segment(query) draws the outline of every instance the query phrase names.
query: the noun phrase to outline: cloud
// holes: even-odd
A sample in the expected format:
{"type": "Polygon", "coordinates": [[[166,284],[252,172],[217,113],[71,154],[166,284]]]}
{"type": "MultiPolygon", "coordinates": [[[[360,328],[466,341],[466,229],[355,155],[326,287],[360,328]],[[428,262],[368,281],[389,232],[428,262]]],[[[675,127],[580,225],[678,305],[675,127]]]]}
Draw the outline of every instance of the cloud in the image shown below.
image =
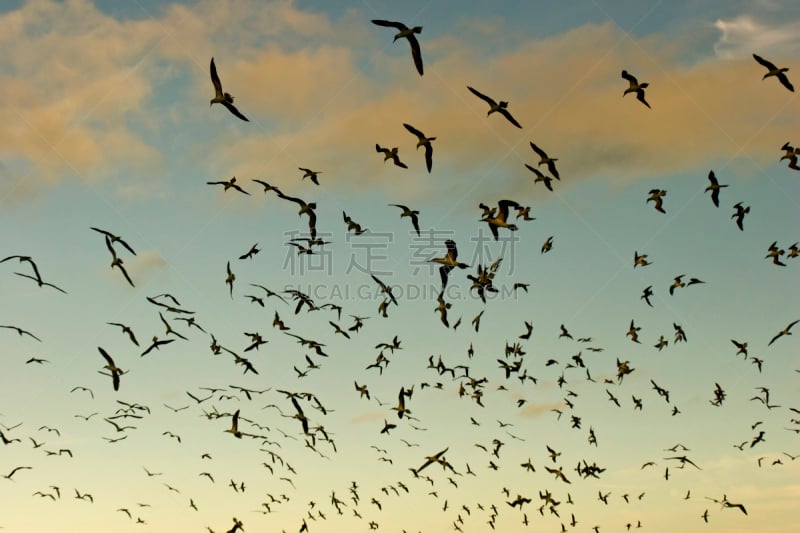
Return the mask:
{"type": "MultiPolygon", "coordinates": [[[[0,156],[24,162],[9,168],[28,170],[3,178],[3,194],[26,194],[68,178],[96,184],[114,178],[118,195],[141,199],[143,185],[124,181],[163,174],[166,159],[179,152],[212,176],[236,176],[244,183],[258,176],[290,192],[301,185],[297,166],[308,166],[323,171],[322,179],[339,190],[383,189],[399,201],[448,196],[452,208],[472,208],[475,200],[494,201],[500,184],[507,196],[523,191],[539,199],[549,194],[522,165],[539,161],[527,144],[532,140],[558,159],[562,188],[603,175],[624,182],[674,173],[706,171],[713,165],[744,176],[773,163],[777,148],[797,130],[799,102],[772,80],[761,80],[762,70],[744,50],[760,43],[768,50],[797,51],[800,32],[795,22],[765,24],[747,15],[720,21],[708,31],[722,33],[716,47],[697,53],[696,42],[656,33],[635,40],[612,24],[588,24],[539,40],[524,40],[514,33],[502,47],[485,48],[470,32],[420,38],[427,72],[417,76],[408,51],[353,10],[336,19],[300,9],[294,3],[239,0],[225,5],[210,1],[167,7],[153,18],[117,20],[99,11],[88,0],[31,2],[0,17],[5,32],[0,42],[16,52],[0,58],[0,96],[12,105],[0,111],[0,156]],[[214,55],[224,85],[251,122],[239,123],[220,106],[207,107],[212,93],[207,62],[214,55]],[[467,84],[508,105],[525,129],[517,130],[466,90],[467,84]],[[626,86],[619,74],[623,67],[647,83],[651,110],[621,93],[626,86]],[[434,171],[428,175],[415,138],[401,126],[405,122],[434,137],[434,171]],[[384,163],[374,144],[397,147],[408,172],[384,163]]],[[[503,19],[459,22],[486,34],[503,33],[503,19]]]]}
{"type": "Polygon", "coordinates": [[[731,19],[717,19],[713,25],[720,33],[719,39],[714,45],[714,50],[717,56],[723,59],[730,59],[748,57],[754,52],[759,54],[768,56],[774,54],[784,57],[796,57],[800,52],[800,22],[795,20],[770,24],[765,23],[748,14],[743,14],[731,19]]]}

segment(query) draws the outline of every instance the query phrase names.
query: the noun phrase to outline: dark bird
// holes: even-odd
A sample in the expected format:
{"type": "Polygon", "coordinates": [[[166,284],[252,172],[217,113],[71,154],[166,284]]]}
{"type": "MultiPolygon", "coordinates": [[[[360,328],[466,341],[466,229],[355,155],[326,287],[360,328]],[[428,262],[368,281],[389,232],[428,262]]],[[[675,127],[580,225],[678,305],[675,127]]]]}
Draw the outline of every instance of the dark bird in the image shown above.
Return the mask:
{"type": "Polygon", "coordinates": [[[244,254],[240,256],[239,257],[240,260],[251,259],[258,253],[261,251],[257,248],[258,244],[257,243],[253,245],[252,245],[250,249],[244,254]]]}
{"type": "Polygon", "coordinates": [[[791,335],[790,329],[796,324],[800,321],[800,320],[795,320],[789,324],[769,341],[768,346],[772,344],[781,337],[785,335],[791,335]]]}
{"type": "Polygon", "coordinates": [[[623,97],[629,93],[636,93],[636,96],[639,101],[649,108],[652,108],[645,99],[644,89],[648,87],[649,83],[645,82],[640,84],[637,79],[625,70],[621,72],[622,79],[623,78],[629,82],[629,87],[623,92],[623,97]]]}
{"type": "Polygon", "coordinates": [[[520,205],[515,201],[506,199],[498,201],[498,214],[494,216],[490,214],[484,216],[480,221],[487,223],[496,241],[499,237],[498,232],[498,228],[502,227],[514,232],[519,228],[514,224],[509,224],[507,220],[510,208],[520,209],[520,205]]]}
{"type": "Polygon", "coordinates": [[[310,178],[314,184],[319,185],[318,179],[318,175],[322,173],[322,172],[311,170],[307,168],[299,167],[297,168],[305,173],[304,174],[301,179],[310,178]]]}
{"type": "Polygon", "coordinates": [[[432,167],[432,157],[433,151],[431,142],[437,139],[434,137],[426,137],[423,133],[405,122],[403,125],[405,129],[417,137],[418,141],[416,146],[417,150],[421,146],[425,146],[425,154],[426,168],[430,174],[432,167]]]}
{"type": "Polygon", "coordinates": [[[139,346],[139,344],[132,329],[128,326],[120,323],[106,323],[109,325],[117,326],[121,328],[123,333],[127,334],[130,340],[137,346],[139,346]]]}
{"type": "Polygon", "coordinates": [[[236,178],[234,175],[230,180],[224,181],[225,180],[219,181],[208,181],[207,184],[212,185],[221,185],[224,187],[223,191],[227,191],[232,188],[244,194],[249,195],[251,194],[241,188],[236,182],[236,178]]]}
{"type": "Polygon", "coordinates": [[[534,183],[543,182],[546,188],[552,192],[553,190],[552,186],[552,182],[553,178],[544,174],[540,171],[534,167],[526,163],[525,162],[525,167],[536,175],[534,183]]]}
{"type": "Polygon", "coordinates": [[[107,235],[105,241],[108,249],[112,255],[112,259],[111,268],[117,267],[123,274],[125,278],[132,287],[136,287],[135,286],[124,267],[122,259],[118,257],[112,245],[110,238],[107,235]]]}
{"type": "Polygon", "coordinates": [[[310,202],[308,203],[299,198],[287,196],[280,191],[276,189],[276,194],[281,198],[298,204],[300,208],[298,215],[302,216],[305,213],[308,217],[308,221],[310,236],[313,241],[316,237],[316,215],[314,211],[317,207],[316,202],[310,202]]]}
{"type": "Polygon", "coordinates": [[[508,110],[508,102],[504,101],[497,102],[493,99],[481,93],[475,89],[469,86],[466,86],[470,92],[484,101],[490,106],[487,116],[492,113],[497,112],[504,116],[509,122],[518,128],[523,128],[513,117],[508,110]]]}
{"type": "Polygon", "coordinates": [[[26,335],[40,342],[41,342],[41,339],[36,336],[28,331],[16,326],[0,325],[0,328],[11,329],[15,330],[20,336],[26,335]]]}
{"type": "Polygon", "coordinates": [[[659,189],[653,189],[648,192],[649,196],[646,201],[646,203],[653,201],[655,205],[655,209],[661,213],[665,213],[665,210],[663,208],[663,202],[662,198],[667,195],[667,191],[659,189]]]}
{"type": "Polygon", "coordinates": [[[117,243],[121,244],[124,247],[133,255],[137,255],[136,254],[132,247],[119,236],[112,233],[108,231],[94,227],[89,228],[104,235],[111,240],[112,244],[117,243]]]}
{"type": "Polygon", "coordinates": [[[408,168],[406,164],[400,161],[398,154],[398,148],[394,147],[390,149],[388,148],[382,147],[378,144],[375,145],[376,152],[384,154],[384,161],[391,159],[396,166],[406,169],[408,168]]]}
{"type": "MultiPolygon", "coordinates": [[[[540,160],[536,167],[546,164],[549,171],[555,179],[560,180],[560,177],[557,169],[554,163],[559,159],[549,157],[545,151],[540,148],[535,144],[533,142],[529,142],[531,148],[540,158],[540,160]]],[[[529,166],[528,168],[532,170],[529,166]]]]}
{"type": "Polygon", "coordinates": [[[452,269],[456,267],[460,269],[468,268],[468,266],[464,263],[457,261],[458,253],[456,243],[452,240],[448,239],[445,243],[448,252],[443,257],[430,259],[430,262],[438,263],[442,265],[439,269],[440,277],[442,284],[442,291],[444,290],[447,284],[449,274],[452,269]]]}
{"type": "Polygon", "coordinates": [[[1,476],[6,479],[14,481],[12,479],[13,475],[20,470],[28,469],[32,469],[32,467],[26,466],[18,466],[11,470],[11,472],[7,475],[1,476]]]}
{"type": "Polygon", "coordinates": [[[710,183],[706,188],[704,192],[711,191],[711,198],[715,206],[719,208],[719,193],[721,188],[729,186],[726,184],[719,184],[718,180],[717,180],[713,170],[711,170],[708,175],[708,179],[710,183]]]}
{"type": "Polygon", "coordinates": [[[782,85],[792,92],[794,92],[794,89],[785,74],[789,69],[785,67],[781,68],[776,67],[773,63],[764,59],[756,54],[753,54],[754,59],[763,66],[769,70],[762,78],[762,80],[768,78],[766,77],[774,76],[779,80],[782,85]]]}
{"type": "Polygon", "coordinates": [[[410,28],[399,22],[385,20],[373,19],[371,23],[384,27],[391,27],[397,29],[398,33],[394,37],[393,42],[400,38],[406,38],[410,44],[413,61],[418,72],[422,77],[423,73],[423,63],[421,53],[420,46],[414,34],[420,34],[422,30],[422,26],[417,26],[410,28]]]}
{"type": "Polygon", "coordinates": [[[113,359],[103,348],[98,346],[98,350],[107,363],[103,368],[107,369],[111,374],[114,391],[119,391],[120,380],[120,376],[124,373],[121,369],[117,367],[113,359]]]}
{"type": "Polygon", "coordinates": [[[740,230],[743,231],[743,222],[744,216],[750,212],[750,206],[744,207],[742,202],[738,202],[733,206],[736,211],[731,217],[736,219],[736,223],[740,230]]]}
{"type": "Polygon", "coordinates": [[[210,100],[210,105],[217,103],[221,103],[235,116],[244,121],[249,121],[233,104],[234,97],[228,93],[223,91],[220,79],[219,80],[213,56],[210,62],[210,77],[215,90],[215,97],[210,100]]]}
{"type": "Polygon", "coordinates": [[[390,206],[394,206],[402,209],[401,218],[405,217],[409,217],[411,219],[412,225],[418,237],[420,236],[419,222],[418,219],[419,211],[410,209],[406,206],[399,204],[389,204],[390,206]]]}

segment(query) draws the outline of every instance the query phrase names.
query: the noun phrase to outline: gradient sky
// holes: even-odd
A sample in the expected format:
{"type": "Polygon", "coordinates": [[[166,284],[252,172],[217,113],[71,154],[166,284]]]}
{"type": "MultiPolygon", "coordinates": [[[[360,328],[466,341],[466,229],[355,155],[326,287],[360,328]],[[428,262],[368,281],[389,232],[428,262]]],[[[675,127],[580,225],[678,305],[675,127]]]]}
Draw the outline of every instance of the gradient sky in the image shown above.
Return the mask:
{"type": "Polygon", "coordinates": [[[383,531],[488,531],[494,505],[496,531],[621,531],[628,524],[653,532],[698,531],[787,533],[796,530],[796,504],[800,497],[800,363],[795,335],[768,341],[799,316],[800,260],[786,256],[799,237],[800,174],[779,160],[783,143],[800,144],[800,101],[752,59],[753,52],[789,69],[788,78],[800,85],[800,4],[777,0],[708,2],[608,1],[473,3],[437,0],[402,2],[255,1],[201,2],[4,1],[0,15],[0,95],[0,256],[33,256],[44,281],[60,286],[68,295],[13,274],[32,272],[14,259],[0,264],[0,324],[25,328],[43,342],[1,328],[0,429],[13,443],[0,447],[0,476],[29,465],[0,483],[0,527],[9,532],[226,531],[240,518],[246,531],[297,531],[306,519],[310,531],[368,531],[371,520],[383,531]],[[317,202],[317,232],[328,242],[318,256],[298,256],[287,241],[308,231],[295,205],[263,191],[253,178],[278,186],[286,194],[317,202]],[[477,204],[495,205],[504,198],[530,207],[533,218],[493,241],[477,204]],[[448,282],[449,329],[438,321],[439,273],[427,259],[443,255],[449,237],[470,269],[453,271],[448,282]],[[318,305],[342,305],[341,319],[331,308],[308,312],[270,297],[262,308],[245,297],[262,293],[248,284],[307,292],[318,305]],[[291,402],[277,389],[313,393],[329,413],[300,400],[311,426],[323,426],[337,448],[317,438],[316,452],[309,448],[291,402]],[[377,17],[419,26],[425,75],[416,74],[407,42],[369,21],[377,17]],[[458,393],[461,380],[427,367],[430,356],[484,379],[482,406],[458,393]],[[556,158],[561,178],[549,192],[524,166],[538,164],[531,140],[556,158]],[[214,56],[222,83],[250,122],[240,121],[210,99],[209,59],[214,56]],[[464,276],[500,258],[495,294],[482,304],[464,276]],[[507,379],[497,361],[514,341],[525,351],[521,369],[538,382],[507,379]],[[136,286],[127,285],[94,225],[120,235],[137,253],[115,246],[136,286]],[[173,294],[207,334],[145,300],[163,293],[173,294]],[[523,129],[516,129],[466,90],[467,84],[508,105],[523,129]],[[148,406],[142,417],[115,420],[136,427],[119,434],[104,418],[118,414],[119,401],[148,406]],[[158,311],[185,337],[140,358],[149,338],[166,336],[158,311]],[[436,138],[431,174],[405,122],[436,138]],[[648,109],[624,92],[623,68],[647,83],[648,109]],[[393,285],[400,304],[379,317],[381,295],[370,273],[393,285]],[[271,326],[276,311],[294,334],[325,344],[326,358],[271,326]],[[260,374],[245,374],[229,354],[212,355],[210,333],[224,346],[250,360],[260,374]],[[383,373],[366,368],[395,334],[401,342],[383,373]],[[433,464],[416,480],[410,471],[443,448],[457,475],[433,464]],[[126,372],[114,392],[98,345],[126,372]],[[335,333],[330,321],[349,328],[352,314],[369,317],[351,340],[335,333]],[[422,237],[416,236],[393,202],[419,210],[422,237]],[[374,144],[398,148],[407,171],[383,161],[374,144]],[[718,209],[704,191],[712,168],[723,185],[718,209]],[[414,387],[406,406],[416,420],[397,419],[398,390],[414,387]],[[264,437],[237,439],[224,431],[238,408],[241,430],[264,437]],[[205,184],[234,176],[250,196],[205,184]],[[645,202],[651,189],[665,189],[664,215],[645,202]],[[764,258],[772,241],[786,251],[783,268],[764,258]],[[736,201],[751,207],[741,232],[731,217],[736,201]],[[606,469],[596,478],[579,476],[574,466],[583,461],[606,469]],[[667,292],[680,273],[706,282],[667,292]],[[371,231],[348,235],[342,210],[371,231]],[[541,507],[545,490],[560,502],[556,515],[541,507]],[[298,166],[320,170],[319,187],[303,178],[298,166]],[[629,361],[634,371],[618,383],[616,360],[629,361]],[[107,321],[131,325],[140,348],[107,321]],[[243,354],[255,330],[269,343],[243,354]],[[223,389],[199,406],[186,393],[205,398],[203,387],[223,389]],[[634,252],[647,253],[652,266],[633,269],[634,252]],[[746,506],[748,514],[712,502],[724,497],[746,506]],[[717,383],[727,392],[722,406],[710,405],[717,383]],[[232,299],[225,283],[227,261],[236,276],[232,299]],[[625,337],[632,319],[639,328],[640,345],[625,337]],[[559,466],[572,483],[566,485],[544,469],[559,466]],[[749,358],[737,354],[731,339],[749,343],[749,358]],[[700,467],[680,469],[674,455],[685,455],[700,467]],[[688,341],[675,344],[673,323],[683,326],[688,341]],[[231,386],[267,391],[250,400],[231,386]],[[652,389],[651,380],[671,392],[669,404],[652,389]],[[508,505],[518,494],[532,499],[521,510],[508,505]],[[372,399],[360,398],[352,381],[368,386],[372,399]],[[347,505],[340,516],[330,502],[332,492],[347,505]],[[639,298],[647,285],[653,286],[652,308],[639,298]],[[256,242],[261,251],[250,260],[238,260],[256,242]],[[520,340],[525,320],[534,324],[530,340],[520,340]],[[570,366],[578,352],[591,374],[570,366]],[[771,409],[756,399],[768,386],[771,409]],[[75,491],[93,494],[94,503],[75,499],[75,491]],[[297,377],[307,367],[306,354],[319,368],[297,377]],[[662,335],[670,342],[661,352],[653,347],[662,335]],[[515,282],[530,283],[528,292],[511,290],[515,282]],[[558,337],[563,323],[575,340],[558,337]],[[689,452],[664,451],[681,442],[689,452]],[[546,446],[562,453],[553,463],[546,446]],[[386,420],[398,427],[380,435],[386,420]],[[470,322],[483,311],[478,332],[470,322]],[[552,251],[539,252],[550,235],[552,251]]]}

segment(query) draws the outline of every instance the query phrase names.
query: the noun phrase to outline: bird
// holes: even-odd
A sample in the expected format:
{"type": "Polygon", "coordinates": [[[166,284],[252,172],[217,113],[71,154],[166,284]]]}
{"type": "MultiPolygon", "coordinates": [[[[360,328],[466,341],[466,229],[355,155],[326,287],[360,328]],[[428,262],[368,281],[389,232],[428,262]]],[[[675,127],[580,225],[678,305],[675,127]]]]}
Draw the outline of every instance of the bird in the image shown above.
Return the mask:
{"type": "Polygon", "coordinates": [[[224,181],[225,180],[219,181],[209,181],[205,183],[212,185],[221,185],[224,187],[223,191],[227,191],[232,188],[244,194],[249,195],[251,194],[241,188],[236,182],[236,178],[234,175],[230,180],[224,181]]]}
{"type": "Polygon", "coordinates": [[[421,26],[417,26],[410,28],[403,23],[385,20],[373,19],[371,22],[376,25],[384,27],[391,27],[397,29],[398,33],[394,37],[393,42],[400,38],[406,38],[411,48],[412,56],[416,69],[421,77],[423,74],[423,62],[419,43],[414,34],[420,34],[423,28],[421,26]]]}
{"type": "Polygon", "coordinates": [[[223,431],[233,434],[237,438],[241,439],[243,434],[239,431],[238,426],[239,416],[240,410],[236,410],[236,412],[232,415],[232,419],[231,428],[223,431]]]}
{"type": "Polygon", "coordinates": [[[4,258],[0,260],[0,264],[9,260],[14,259],[18,259],[20,263],[26,262],[30,264],[33,270],[35,277],[36,281],[41,281],[41,277],[38,268],[36,264],[30,256],[13,255],[4,258]]]}
{"type": "Polygon", "coordinates": [[[663,207],[663,202],[662,198],[667,195],[667,191],[659,189],[653,189],[648,192],[649,196],[646,201],[646,203],[653,201],[655,205],[656,210],[662,213],[666,213],[663,207]]]}
{"type": "Polygon", "coordinates": [[[552,182],[553,178],[544,174],[536,168],[526,163],[523,165],[537,176],[534,180],[534,183],[543,182],[546,188],[552,192],[553,190],[552,186],[552,182]]]}
{"type": "Polygon", "coordinates": [[[64,294],[68,294],[65,290],[49,282],[45,282],[40,278],[27,274],[16,272],[14,274],[22,277],[30,279],[37,282],[38,287],[48,286],[53,288],[64,294]]]}
{"type": "Polygon", "coordinates": [[[639,83],[635,77],[629,74],[626,70],[622,70],[621,75],[623,78],[629,82],[629,86],[623,93],[623,97],[629,93],[635,92],[639,101],[643,103],[646,107],[651,108],[650,104],[645,99],[644,89],[648,87],[650,83],[639,83]]]}
{"type": "Polygon", "coordinates": [[[112,244],[117,243],[121,244],[124,247],[133,255],[136,255],[136,253],[128,243],[121,238],[121,237],[110,232],[99,228],[93,227],[89,228],[93,230],[102,234],[106,236],[111,240],[112,244]]]}
{"type": "Polygon", "coordinates": [[[648,254],[638,254],[638,251],[635,251],[634,260],[634,267],[639,266],[643,267],[653,264],[647,260],[648,254]]]}
{"type": "Polygon", "coordinates": [[[787,325],[786,327],[777,334],[769,341],[768,346],[772,345],[773,343],[781,337],[787,335],[791,335],[790,329],[796,324],[800,321],[800,320],[795,320],[787,325]]]}
{"type": "Polygon", "coordinates": [[[765,257],[765,259],[772,258],[773,264],[780,266],[786,266],[786,264],[780,261],[780,256],[785,254],[785,250],[781,249],[777,247],[777,240],[770,245],[768,249],[768,253],[765,257]]]}
{"type": "Polygon", "coordinates": [[[715,206],[719,208],[719,192],[721,188],[729,186],[726,184],[719,184],[719,183],[712,169],[708,174],[708,179],[710,183],[706,188],[704,192],[711,191],[711,198],[715,206]]]}
{"type": "Polygon", "coordinates": [[[794,93],[794,87],[789,81],[785,74],[789,69],[785,67],[781,68],[776,67],[774,64],[756,54],[753,54],[753,58],[761,65],[768,69],[768,71],[762,78],[762,80],[774,75],[785,88],[794,93]]]}
{"type": "Polygon", "coordinates": [[[788,161],[788,167],[794,170],[800,170],[800,166],[798,166],[798,156],[800,156],[800,147],[792,147],[787,141],[781,148],[785,153],[780,159],[780,161],[787,159],[788,161]]]}
{"type": "Polygon", "coordinates": [[[231,270],[230,261],[227,262],[226,270],[227,274],[225,282],[229,287],[229,292],[232,300],[233,283],[236,279],[235,275],[231,270]]]}
{"type": "Polygon", "coordinates": [[[647,304],[651,307],[653,307],[652,303],[651,303],[649,298],[654,295],[653,294],[652,289],[652,284],[644,289],[640,299],[644,299],[647,304]]]}
{"type": "Polygon", "coordinates": [[[419,222],[418,220],[419,210],[412,210],[405,205],[397,204],[389,204],[390,206],[394,206],[402,209],[401,217],[410,217],[413,227],[418,237],[420,236],[419,222]]]}
{"type": "Polygon", "coordinates": [[[406,164],[400,161],[398,154],[398,148],[396,147],[391,148],[391,149],[383,147],[376,143],[375,148],[377,153],[384,153],[384,162],[387,160],[392,159],[395,166],[406,169],[408,168],[406,164]]]}
{"type": "Polygon", "coordinates": [[[127,334],[132,343],[139,347],[138,341],[133,331],[129,326],[119,323],[107,323],[108,325],[117,326],[121,328],[123,333],[127,334]]]}
{"type": "Polygon", "coordinates": [[[28,469],[32,469],[32,467],[26,466],[20,466],[13,468],[9,474],[1,476],[6,479],[14,481],[12,479],[13,475],[20,470],[28,469]]]}
{"type": "MultiPolygon", "coordinates": [[[[555,163],[559,159],[549,157],[545,151],[532,142],[528,142],[532,150],[539,155],[540,159],[539,164],[538,162],[537,167],[543,164],[547,165],[549,171],[555,179],[560,180],[560,177],[557,169],[555,163]]],[[[529,169],[533,171],[532,167],[526,165],[529,169]]],[[[548,186],[548,182],[544,183],[548,186]]]]}
{"type": "Polygon", "coordinates": [[[445,241],[445,245],[447,248],[447,253],[442,257],[430,259],[430,262],[434,262],[442,265],[439,269],[440,277],[442,284],[442,290],[443,292],[447,284],[449,274],[452,269],[456,267],[460,269],[469,268],[467,264],[457,261],[458,253],[455,241],[449,239],[445,241]]]}
{"type": "Polygon", "coordinates": [[[125,278],[132,287],[136,287],[135,286],[124,267],[122,259],[118,257],[112,245],[110,238],[106,235],[105,241],[108,249],[112,255],[112,259],[111,268],[117,267],[123,274],[125,278]]]}
{"type": "Polygon", "coordinates": [[[433,154],[432,141],[436,140],[436,137],[426,137],[421,131],[406,123],[403,124],[404,128],[417,137],[418,141],[416,146],[417,150],[421,146],[425,146],[425,158],[427,171],[430,173],[432,168],[432,156],[433,154]]]}
{"type": "Polygon", "coordinates": [[[240,256],[239,257],[240,260],[252,259],[255,255],[261,251],[262,250],[258,249],[258,245],[257,243],[252,245],[250,249],[244,254],[240,256]]]}
{"type": "Polygon", "coordinates": [[[16,326],[0,325],[0,328],[11,329],[15,330],[20,336],[26,335],[40,342],[42,342],[40,338],[33,334],[28,331],[16,326]]]}
{"type": "Polygon", "coordinates": [[[314,171],[307,168],[299,167],[297,168],[304,172],[302,179],[308,178],[312,179],[310,180],[317,185],[319,185],[318,179],[318,175],[323,172],[318,171],[314,171]]]}
{"type": "Polygon", "coordinates": [[[496,216],[490,215],[485,215],[480,221],[487,223],[493,235],[495,240],[498,240],[498,228],[502,227],[514,232],[519,228],[514,224],[509,224],[507,221],[510,206],[518,210],[521,206],[515,201],[506,199],[498,201],[498,213],[496,216]]]}
{"type": "Polygon", "coordinates": [[[228,93],[223,91],[220,79],[219,80],[213,56],[210,62],[210,77],[215,90],[215,97],[210,100],[210,106],[216,103],[220,103],[226,107],[234,116],[244,121],[250,121],[233,104],[234,97],[228,93]]]}
{"type": "Polygon", "coordinates": [[[743,222],[744,216],[750,212],[750,206],[744,207],[741,201],[733,205],[736,211],[731,217],[736,219],[736,223],[740,230],[743,231],[743,222]]]}
{"type": "Polygon", "coordinates": [[[396,305],[399,305],[395,297],[392,293],[391,287],[382,281],[373,274],[371,274],[372,279],[380,286],[382,293],[387,294],[391,301],[396,305]]]}
{"type": "Polygon", "coordinates": [[[125,372],[117,367],[113,359],[102,347],[98,346],[98,350],[107,363],[103,368],[107,369],[111,374],[113,387],[115,391],[119,391],[120,381],[120,376],[125,372]]]}
{"type": "Polygon", "coordinates": [[[553,240],[554,236],[549,236],[543,244],[541,248],[541,253],[543,254],[549,252],[552,248],[553,240]]]}
{"type": "Polygon", "coordinates": [[[497,112],[504,116],[509,122],[518,128],[523,128],[510,113],[507,108],[508,106],[508,102],[504,101],[497,102],[493,99],[483,94],[470,86],[467,86],[468,90],[473,94],[484,101],[489,104],[490,108],[487,114],[487,116],[492,113],[497,112]]]}
{"type": "Polygon", "coordinates": [[[355,235],[360,235],[368,231],[367,229],[362,227],[360,224],[355,221],[349,216],[347,215],[345,211],[342,211],[343,215],[343,220],[347,226],[348,232],[352,230],[355,235]]]}
{"type": "Polygon", "coordinates": [[[276,189],[275,192],[281,198],[298,204],[300,208],[298,215],[302,216],[304,214],[308,216],[309,233],[312,240],[315,240],[316,236],[316,214],[313,210],[317,208],[316,202],[306,202],[302,199],[285,195],[280,190],[276,189]]]}

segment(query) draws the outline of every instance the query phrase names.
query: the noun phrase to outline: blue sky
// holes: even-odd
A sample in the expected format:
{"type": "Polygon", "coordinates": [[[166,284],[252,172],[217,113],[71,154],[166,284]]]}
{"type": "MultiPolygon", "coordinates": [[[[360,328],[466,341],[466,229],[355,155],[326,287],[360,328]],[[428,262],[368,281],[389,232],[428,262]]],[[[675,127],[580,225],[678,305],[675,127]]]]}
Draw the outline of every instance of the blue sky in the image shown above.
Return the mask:
{"type": "Polygon", "coordinates": [[[11,442],[0,455],[0,476],[28,465],[0,484],[0,525],[7,531],[102,531],[228,530],[237,516],[247,531],[297,531],[305,518],[311,531],[367,531],[372,520],[384,531],[485,531],[490,520],[499,531],[619,530],[629,523],[651,531],[787,531],[799,492],[797,424],[798,363],[794,335],[768,341],[800,315],[796,291],[799,263],[786,255],[798,238],[799,173],[780,160],[783,143],[798,144],[798,99],[751,58],[754,52],[786,68],[796,86],[799,8],[790,2],[506,2],[499,7],[455,2],[240,2],[19,2],[3,4],[0,38],[9,54],[0,61],[4,107],[0,124],[0,250],[33,257],[44,281],[63,287],[68,295],[13,274],[32,270],[15,259],[0,263],[1,323],[32,331],[42,343],[1,328],[0,429],[11,442]],[[296,206],[251,180],[265,180],[288,195],[316,202],[317,232],[328,242],[319,257],[298,256],[287,240],[308,229],[296,206]],[[534,216],[494,242],[477,204],[492,205],[513,198],[534,216]],[[442,256],[451,237],[468,269],[451,272],[447,293],[449,329],[437,320],[438,273],[424,258],[442,256]],[[292,404],[279,390],[314,393],[329,414],[300,401],[312,427],[323,425],[337,450],[315,433],[317,453],[308,446],[292,404]],[[375,17],[419,25],[425,75],[416,74],[407,43],[368,21],[375,17]],[[307,291],[318,305],[337,304],[344,310],[299,311],[275,298],[253,304],[262,289],[307,291]],[[539,163],[530,141],[555,156],[561,177],[548,192],[523,165],[539,163]],[[446,366],[464,365],[483,386],[482,407],[458,389],[467,382],[427,367],[440,357],[446,366]],[[494,282],[501,292],[481,303],[465,276],[502,257],[494,282]],[[214,94],[208,72],[210,57],[247,123],[208,101],[214,94]],[[115,246],[136,287],[115,270],[102,236],[89,227],[108,229],[132,245],[137,255],[115,246]],[[538,382],[507,379],[497,360],[517,341],[524,351],[521,369],[538,382]],[[145,298],[173,294],[206,332],[200,332],[145,298]],[[116,401],[146,405],[151,413],[115,421],[136,427],[119,434],[104,420],[123,406],[116,401]],[[466,90],[467,85],[503,101],[523,127],[516,129],[466,90]],[[403,122],[435,137],[432,173],[403,122]],[[457,475],[433,464],[424,471],[432,480],[415,479],[410,470],[443,448],[457,475]],[[151,337],[166,338],[159,310],[184,337],[140,358],[151,337]],[[647,83],[647,109],[624,91],[623,68],[647,83]],[[323,358],[272,326],[276,311],[293,333],[325,344],[323,358]],[[394,287],[400,303],[379,316],[380,294],[370,271],[394,287]],[[230,354],[212,355],[210,335],[257,367],[259,375],[244,374],[230,354]],[[382,373],[366,368],[395,335],[402,341],[382,373]],[[113,392],[98,345],[126,372],[113,392]],[[421,238],[390,204],[403,204],[420,211],[421,238]],[[704,191],[712,168],[723,187],[718,209],[704,191]],[[406,406],[417,420],[397,419],[398,391],[414,387],[406,406]],[[264,436],[239,440],[224,431],[238,408],[241,431],[264,436]],[[606,469],[598,478],[581,479],[574,466],[582,460],[606,469]],[[328,322],[350,327],[353,315],[370,317],[346,340],[328,322]],[[375,144],[398,148],[403,170],[374,151],[375,144]],[[665,189],[664,215],[645,202],[651,189],[665,189]],[[250,196],[206,184],[235,177],[250,196]],[[539,492],[550,491],[560,505],[539,515],[539,492]],[[764,258],[772,241],[785,251],[783,268],[764,258]],[[751,207],[740,232],[732,218],[736,201],[751,207]],[[371,231],[347,235],[343,211],[371,231]],[[667,292],[675,275],[706,282],[667,292]],[[131,325],[142,346],[138,347],[108,321],[131,325]],[[703,469],[682,468],[668,457],[684,453],[703,469]],[[629,361],[634,372],[618,384],[616,360],[629,361]],[[222,388],[200,406],[186,394],[208,395],[201,387],[222,388]],[[633,269],[634,252],[649,254],[652,266],[633,269]],[[318,186],[303,178],[299,166],[321,171],[318,186]],[[737,355],[731,339],[749,342],[749,359],[737,355]],[[245,354],[253,331],[269,342],[245,354]],[[717,383],[728,395],[721,406],[710,405],[717,383]],[[755,399],[760,387],[769,387],[771,410],[755,399]],[[560,482],[544,468],[561,466],[571,484],[560,482]],[[632,319],[639,328],[640,345],[625,337],[632,319]],[[236,276],[232,298],[225,283],[227,262],[236,276]],[[748,516],[708,499],[745,504],[748,516]],[[533,500],[522,509],[508,507],[518,493],[533,500]],[[332,492],[348,504],[341,516],[330,503],[332,492]],[[651,380],[670,391],[669,405],[653,390],[651,380]],[[673,323],[684,327],[688,341],[675,343],[673,323]],[[261,251],[250,260],[237,259],[256,242],[261,251]],[[232,386],[268,391],[249,399],[232,386]],[[372,399],[361,398],[352,381],[368,386],[372,399]],[[75,490],[92,493],[94,504],[75,499],[75,490]],[[639,297],[652,284],[652,309],[639,297]],[[526,320],[534,325],[530,340],[521,340],[526,320]],[[352,481],[358,483],[359,502],[349,499],[352,481]],[[387,420],[397,425],[388,435],[379,433],[387,420]],[[661,335],[670,343],[661,352],[654,347],[661,335]],[[595,382],[574,362],[579,354],[595,382]],[[75,457],[46,455],[69,448],[75,457]],[[665,452],[679,442],[691,451],[665,452]],[[553,463],[545,446],[562,453],[553,463]],[[563,324],[575,339],[558,337],[563,324]],[[539,252],[551,235],[552,251],[539,252]],[[530,458],[536,473],[520,467],[530,458]],[[749,446],[763,429],[765,441],[749,446]]]}

